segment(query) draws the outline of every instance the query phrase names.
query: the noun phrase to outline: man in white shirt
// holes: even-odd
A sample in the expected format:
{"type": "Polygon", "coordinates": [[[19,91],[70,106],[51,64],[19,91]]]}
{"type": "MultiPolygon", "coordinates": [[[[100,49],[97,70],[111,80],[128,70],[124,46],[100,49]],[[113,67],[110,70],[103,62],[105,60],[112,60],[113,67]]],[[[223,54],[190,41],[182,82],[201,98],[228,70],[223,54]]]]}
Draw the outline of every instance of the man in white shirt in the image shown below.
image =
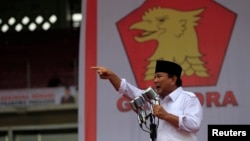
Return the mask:
{"type": "MultiPolygon", "coordinates": [[[[153,114],[160,119],[159,121],[159,125],[157,129],[157,136],[156,141],[197,141],[197,132],[199,131],[203,117],[203,110],[199,100],[193,92],[184,91],[182,87],[182,83],[181,76],[182,70],[181,66],[173,62],[161,60],[157,60],[155,71],[154,84],[155,82],[155,89],[160,98],[160,105],[156,104],[153,107],[153,114]]],[[[123,78],[121,78],[109,69],[105,67],[96,66],[91,68],[96,70],[99,75],[101,79],[108,79],[118,93],[129,97],[133,99],[141,95],[143,91],[128,82],[123,78]]]]}

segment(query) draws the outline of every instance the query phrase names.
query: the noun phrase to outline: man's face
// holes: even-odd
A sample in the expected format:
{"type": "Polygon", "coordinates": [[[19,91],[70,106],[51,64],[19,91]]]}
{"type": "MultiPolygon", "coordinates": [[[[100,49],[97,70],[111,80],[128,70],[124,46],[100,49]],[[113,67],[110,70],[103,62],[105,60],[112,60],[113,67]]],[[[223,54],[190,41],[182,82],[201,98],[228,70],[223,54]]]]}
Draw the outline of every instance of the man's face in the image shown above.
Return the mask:
{"type": "Polygon", "coordinates": [[[176,81],[175,77],[171,78],[169,78],[167,73],[163,72],[157,72],[159,73],[155,73],[154,81],[156,90],[160,97],[162,97],[162,98],[166,96],[172,92],[175,88],[175,81],[176,81]]]}

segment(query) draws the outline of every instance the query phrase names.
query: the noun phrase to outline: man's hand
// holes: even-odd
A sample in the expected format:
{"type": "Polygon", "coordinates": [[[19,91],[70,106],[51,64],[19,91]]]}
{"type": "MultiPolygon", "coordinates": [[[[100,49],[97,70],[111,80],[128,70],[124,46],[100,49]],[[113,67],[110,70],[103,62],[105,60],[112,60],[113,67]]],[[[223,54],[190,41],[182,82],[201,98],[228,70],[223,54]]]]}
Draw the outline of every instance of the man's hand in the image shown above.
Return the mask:
{"type": "Polygon", "coordinates": [[[155,104],[153,107],[153,114],[160,119],[161,119],[170,123],[176,127],[179,128],[179,117],[170,113],[169,113],[160,105],[155,104]]]}
{"type": "Polygon", "coordinates": [[[168,114],[167,110],[166,112],[165,110],[161,105],[155,104],[153,107],[153,114],[157,117],[161,119],[165,119],[165,118],[168,114]]]}
{"type": "Polygon", "coordinates": [[[92,66],[91,69],[96,70],[99,75],[100,78],[103,79],[108,79],[115,89],[117,92],[119,89],[121,84],[121,80],[119,76],[118,76],[113,72],[109,69],[105,67],[96,66],[92,66]]]}
{"type": "Polygon", "coordinates": [[[91,69],[96,70],[98,74],[101,79],[109,79],[113,73],[112,71],[107,68],[98,66],[94,66],[92,67],[91,68],[91,69]]]}

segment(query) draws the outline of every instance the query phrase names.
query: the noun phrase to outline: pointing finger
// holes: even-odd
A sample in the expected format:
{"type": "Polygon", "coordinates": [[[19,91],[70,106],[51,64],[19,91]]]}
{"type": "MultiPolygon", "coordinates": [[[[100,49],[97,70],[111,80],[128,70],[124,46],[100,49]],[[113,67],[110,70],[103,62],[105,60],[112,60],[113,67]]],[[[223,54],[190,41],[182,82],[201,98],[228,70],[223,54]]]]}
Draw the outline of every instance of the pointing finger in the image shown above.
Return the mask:
{"type": "Polygon", "coordinates": [[[92,66],[91,69],[98,70],[100,70],[102,68],[98,66],[92,66]]]}

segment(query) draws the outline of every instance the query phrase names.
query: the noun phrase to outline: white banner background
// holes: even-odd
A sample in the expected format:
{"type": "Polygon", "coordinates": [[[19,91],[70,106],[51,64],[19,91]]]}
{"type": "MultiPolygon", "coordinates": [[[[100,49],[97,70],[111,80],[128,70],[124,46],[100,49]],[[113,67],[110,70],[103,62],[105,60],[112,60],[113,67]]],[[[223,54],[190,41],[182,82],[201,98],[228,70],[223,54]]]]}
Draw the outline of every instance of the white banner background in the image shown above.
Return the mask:
{"type": "MultiPolygon", "coordinates": [[[[207,141],[207,124],[249,124],[250,115],[249,110],[249,101],[250,97],[249,90],[250,54],[250,46],[249,48],[250,40],[250,27],[249,29],[250,21],[249,10],[250,0],[216,0],[216,2],[233,11],[237,14],[237,18],[223,63],[217,84],[216,86],[190,87],[184,88],[191,91],[202,93],[204,97],[209,92],[218,92],[221,96],[219,100],[222,103],[224,96],[228,91],[232,91],[238,103],[238,106],[228,105],[223,107],[219,107],[213,104],[211,107],[207,107],[206,98],[204,98],[205,102],[203,106],[204,110],[204,120],[200,131],[197,138],[201,141],[207,141]]],[[[111,69],[119,75],[119,76],[124,77],[133,84],[136,84],[134,76],[129,61],[122,43],[116,26],[116,22],[141,5],[145,0],[99,0],[98,2],[97,22],[97,65],[105,66],[111,69]]],[[[120,97],[113,88],[109,81],[101,80],[97,77],[97,102],[96,141],[141,141],[150,140],[149,134],[141,130],[137,122],[136,114],[132,111],[126,112],[119,111],[117,107],[117,102],[120,97]]],[[[79,99],[83,101],[79,103],[79,141],[84,141],[85,137],[88,136],[88,132],[83,119],[89,114],[84,112],[84,101],[85,99],[83,94],[85,89],[84,76],[86,69],[84,65],[88,58],[84,59],[85,47],[85,24],[86,0],[82,0],[83,19],[81,32],[80,57],[80,63],[79,99]]]]}

